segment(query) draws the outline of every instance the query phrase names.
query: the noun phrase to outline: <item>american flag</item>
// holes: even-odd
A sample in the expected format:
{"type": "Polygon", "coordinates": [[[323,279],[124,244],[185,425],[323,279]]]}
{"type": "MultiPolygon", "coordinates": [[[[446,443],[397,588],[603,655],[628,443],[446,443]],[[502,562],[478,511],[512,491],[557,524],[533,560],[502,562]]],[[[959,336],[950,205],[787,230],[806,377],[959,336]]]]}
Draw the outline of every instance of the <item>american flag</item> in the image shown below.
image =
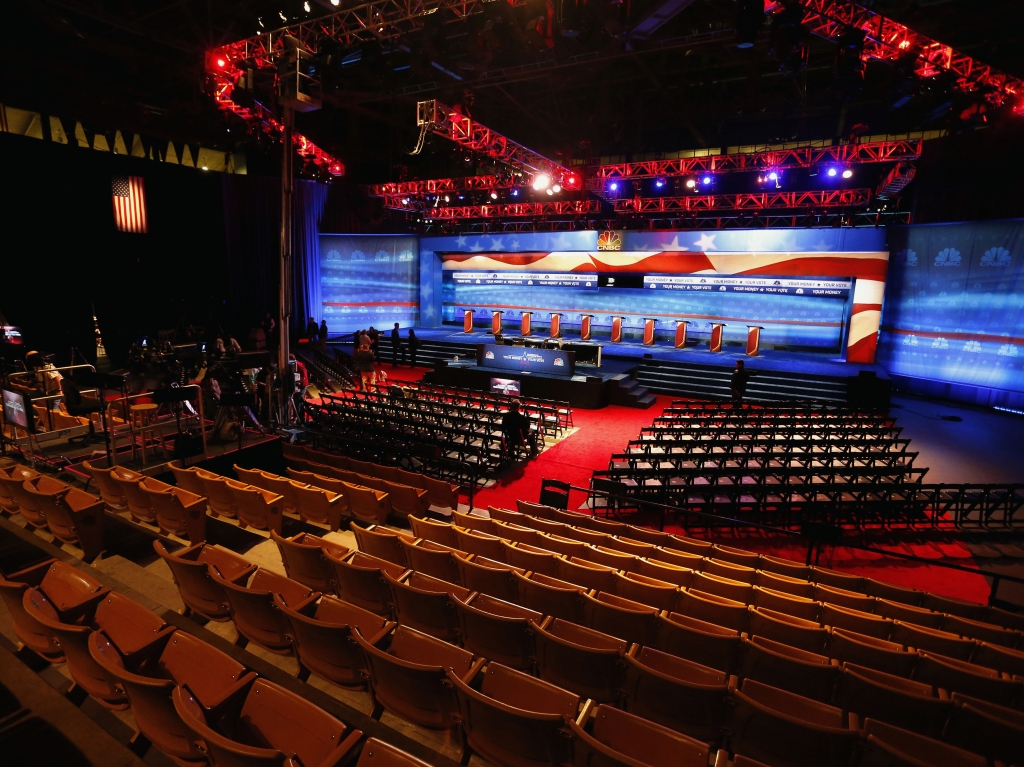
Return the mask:
{"type": "Polygon", "coordinates": [[[112,189],[115,223],[118,231],[134,233],[146,233],[148,229],[143,178],[134,176],[114,176],[112,182],[112,189]]]}

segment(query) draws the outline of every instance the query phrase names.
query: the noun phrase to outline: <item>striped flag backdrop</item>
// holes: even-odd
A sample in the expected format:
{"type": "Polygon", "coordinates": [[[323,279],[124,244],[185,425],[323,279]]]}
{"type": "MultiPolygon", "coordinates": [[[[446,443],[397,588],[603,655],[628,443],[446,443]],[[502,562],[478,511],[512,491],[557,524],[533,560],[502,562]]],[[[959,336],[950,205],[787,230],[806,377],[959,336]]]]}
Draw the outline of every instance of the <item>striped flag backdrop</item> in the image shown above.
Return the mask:
{"type": "Polygon", "coordinates": [[[114,176],[112,180],[112,189],[115,224],[119,232],[146,233],[148,229],[143,178],[135,176],[114,176]]]}

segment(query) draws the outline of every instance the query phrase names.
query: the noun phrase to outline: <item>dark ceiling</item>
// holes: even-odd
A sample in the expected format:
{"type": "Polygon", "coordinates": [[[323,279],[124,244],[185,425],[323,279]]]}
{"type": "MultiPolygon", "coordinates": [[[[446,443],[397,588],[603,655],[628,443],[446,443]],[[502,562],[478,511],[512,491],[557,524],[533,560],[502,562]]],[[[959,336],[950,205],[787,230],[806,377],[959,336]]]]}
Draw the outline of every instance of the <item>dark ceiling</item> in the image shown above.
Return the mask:
{"type": "MultiPolygon", "coordinates": [[[[941,128],[961,131],[977,127],[977,121],[960,119],[971,100],[950,95],[942,83],[914,84],[895,66],[871,61],[862,84],[836,75],[837,44],[811,36],[805,69],[784,72],[772,52],[767,24],[752,49],[737,50],[734,32],[737,4],[732,0],[674,0],[683,9],[643,41],[635,33],[649,13],[673,4],[673,0],[531,0],[515,8],[499,0],[469,20],[455,21],[435,13],[423,29],[400,40],[334,49],[321,69],[327,96],[324,110],[299,116],[298,128],[346,162],[352,180],[366,182],[467,173],[462,155],[441,139],[433,139],[418,158],[406,154],[416,141],[415,101],[428,98],[467,104],[479,121],[555,159],[587,158],[791,140],[818,139],[941,128]]],[[[119,129],[229,149],[243,138],[205,92],[204,51],[266,29],[331,12],[330,0],[313,0],[308,15],[301,0],[29,0],[6,5],[0,50],[0,102],[80,120],[99,130],[119,129]]],[[[1024,3],[987,0],[864,0],[863,5],[1011,74],[1024,77],[1024,3]]],[[[989,112],[987,125],[998,125],[1008,117],[989,112]]]]}

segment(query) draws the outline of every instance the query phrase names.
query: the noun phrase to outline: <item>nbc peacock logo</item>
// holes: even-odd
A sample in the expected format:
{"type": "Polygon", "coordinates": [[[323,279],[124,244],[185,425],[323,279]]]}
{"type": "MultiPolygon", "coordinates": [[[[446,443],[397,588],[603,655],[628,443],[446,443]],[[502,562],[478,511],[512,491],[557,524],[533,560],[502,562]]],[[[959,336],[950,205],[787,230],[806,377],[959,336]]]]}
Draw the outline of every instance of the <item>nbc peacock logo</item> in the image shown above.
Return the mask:
{"type": "Polygon", "coordinates": [[[912,334],[907,336],[903,340],[903,345],[910,346],[918,346],[919,344],[918,338],[912,334]]]}
{"type": "Polygon", "coordinates": [[[954,248],[945,248],[936,255],[934,262],[935,266],[959,266],[961,262],[961,253],[954,248]]]}
{"type": "Polygon", "coordinates": [[[1002,247],[996,247],[986,250],[980,261],[981,266],[996,267],[1002,267],[1009,266],[1012,260],[1010,252],[1006,249],[1002,247]]]}
{"type": "Polygon", "coordinates": [[[934,339],[931,345],[932,348],[937,349],[949,349],[949,344],[947,339],[939,337],[934,339]]]}
{"type": "Polygon", "coordinates": [[[998,355],[1009,357],[1018,357],[1018,351],[1015,345],[1007,343],[1000,346],[997,352],[998,355]]]}
{"type": "Polygon", "coordinates": [[[899,252],[898,255],[902,260],[902,264],[909,266],[916,266],[918,262],[917,253],[911,249],[906,249],[899,252]]]}
{"type": "Polygon", "coordinates": [[[619,251],[622,247],[622,243],[620,235],[614,231],[609,230],[601,233],[598,238],[598,251],[619,251]]]}
{"type": "Polygon", "coordinates": [[[974,353],[977,353],[981,351],[981,344],[976,340],[968,340],[963,347],[963,351],[974,353]]]}

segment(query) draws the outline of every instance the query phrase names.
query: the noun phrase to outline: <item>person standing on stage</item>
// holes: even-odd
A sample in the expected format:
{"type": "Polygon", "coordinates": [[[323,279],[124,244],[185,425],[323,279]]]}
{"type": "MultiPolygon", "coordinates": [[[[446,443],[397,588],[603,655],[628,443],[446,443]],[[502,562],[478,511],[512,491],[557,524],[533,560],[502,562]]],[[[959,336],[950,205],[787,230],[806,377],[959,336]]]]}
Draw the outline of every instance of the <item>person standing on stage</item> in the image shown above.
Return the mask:
{"type": "Polygon", "coordinates": [[[322,319],[319,329],[319,342],[321,350],[326,351],[326,344],[328,336],[328,327],[325,319],[322,319]]]}
{"type": "Polygon", "coordinates": [[[408,340],[408,344],[410,363],[410,367],[416,367],[416,356],[420,344],[419,340],[415,334],[414,329],[410,328],[408,340]]]}
{"type": "Polygon", "coordinates": [[[315,318],[309,317],[306,330],[306,336],[309,343],[312,346],[316,344],[318,336],[318,326],[315,321],[315,318]]]}
{"type": "Polygon", "coordinates": [[[403,363],[405,360],[405,353],[400,334],[399,323],[395,322],[391,335],[392,365],[397,368],[399,354],[401,354],[403,363]]]}
{"type": "Polygon", "coordinates": [[[731,377],[731,387],[733,403],[739,406],[742,404],[749,379],[753,373],[745,368],[745,363],[741,360],[736,360],[736,366],[731,377]]]}

